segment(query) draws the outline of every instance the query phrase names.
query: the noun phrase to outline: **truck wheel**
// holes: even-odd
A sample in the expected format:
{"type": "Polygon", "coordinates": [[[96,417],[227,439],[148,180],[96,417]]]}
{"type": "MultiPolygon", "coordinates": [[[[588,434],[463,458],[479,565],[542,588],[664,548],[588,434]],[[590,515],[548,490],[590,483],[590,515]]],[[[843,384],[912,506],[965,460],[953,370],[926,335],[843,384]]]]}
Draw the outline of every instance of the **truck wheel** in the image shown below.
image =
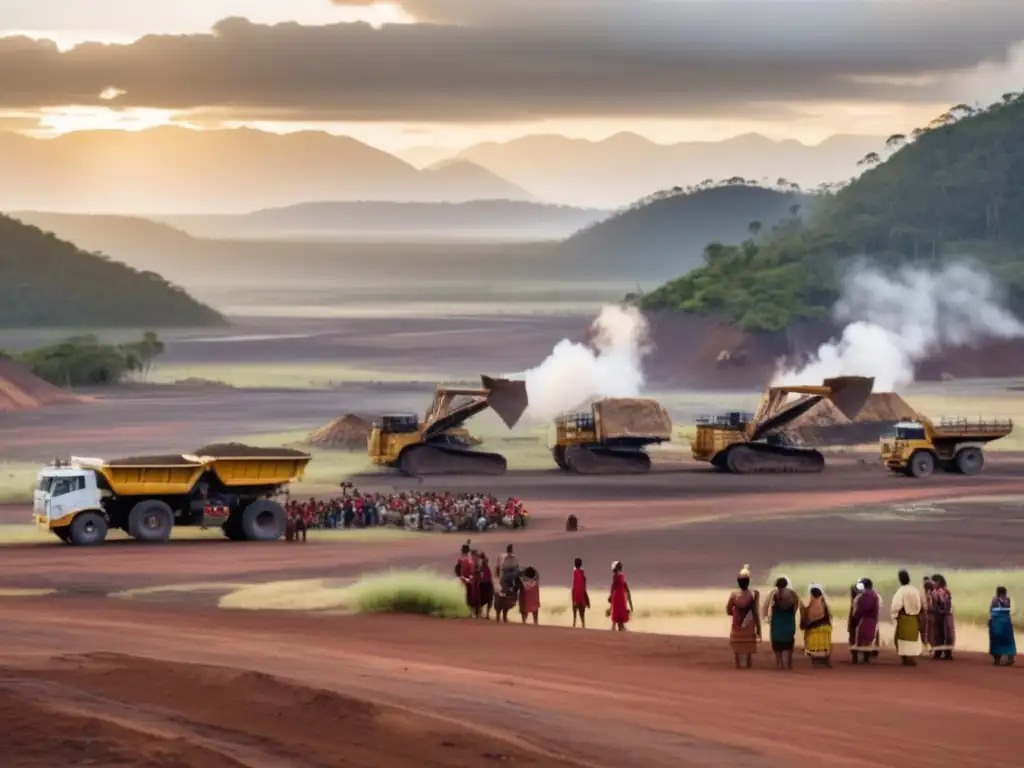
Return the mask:
{"type": "Polygon", "coordinates": [[[108,531],[107,521],[99,512],[84,512],[77,515],[68,528],[68,539],[74,546],[87,546],[98,545],[104,541],[108,531]]]}
{"type": "Polygon", "coordinates": [[[917,478],[927,477],[933,474],[935,467],[935,457],[928,451],[922,450],[918,450],[910,458],[907,469],[910,476],[917,478]]]}
{"type": "Polygon", "coordinates": [[[70,539],[70,534],[69,527],[62,527],[51,530],[55,536],[60,539],[64,543],[69,543],[70,539]]]}
{"type": "Polygon", "coordinates": [[[984,464],[984,458],[982,450],[976,447],[966,447],[959,451],[954,458],[954,463],[957,471],[965,475],[975,475],[981,472],[984,464]]]}
{"type": "Polygon", "coordinates": [[[132,509],[128,518],[128,534],[138,541],[148,543],[164,543],[170,538],[174,519],[173,512],[168,504],[162,501],[153,499],[139,502],[132,509]]]}
{"type": "Polygon", "coordinates": [[[241,525],[241,512],[233,510],[225,522],[220,526],[225,537],[231,541],[244,541],[245,537],[241,525]]]}
{"type": "Polygon", "coordinates": [[[264,499],[253,502],[246,507],[241,518],[241,528],[246,540],[253,541],[274,541],[280,538],[284,534],[286,525],[286,516],[283,508],[278,503],[264,499]]]}

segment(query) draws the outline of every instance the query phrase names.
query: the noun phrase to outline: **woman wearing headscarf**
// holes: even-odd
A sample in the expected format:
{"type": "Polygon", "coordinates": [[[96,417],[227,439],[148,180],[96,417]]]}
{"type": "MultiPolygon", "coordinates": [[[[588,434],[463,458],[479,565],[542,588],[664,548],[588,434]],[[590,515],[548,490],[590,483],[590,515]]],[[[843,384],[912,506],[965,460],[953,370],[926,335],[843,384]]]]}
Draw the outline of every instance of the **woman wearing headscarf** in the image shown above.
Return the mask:
{"type": "Polygon", "coordinates": [[[609,596],[609,614],[613,630],[624,631],[633,611],[633,607],[630,590],[623,572],[623,565],[619,560],[612,563],[613,576],[609,596]]]}
{"type": "Polygon", "coordinates": [[[934,660],[952,660],[955,641],[955,625],[952,606],[952,598],[945,579],[941,574],[934,574],[931,579],[934,586],[927,601],[929,617],[929,634],[928,643],[934,660]]]}
{"type": "Polygon", "coordinates": [[[803,609],[801,619],[801,628],[804,632],[804,640],[805,654],[812,659],[812,663],[831,667],[830,661],[832,646],[832,616],[821,586],[817,584],[810,585],[808,604],[803,609]]]}
{"type": "Polygon", "coordinates": [[[1016,648],[1012,614],[1011,600],[1008,595],[1006,587],[1000,586],[996,588],[996,595],[992,600],[988,625],[990,654],[993,658],[995,665],[1000,665],[1003,658],[1007,659],[1007,665],[1013,665],[1015,660],[1016,648]]]}
{"type": "Polygon", "coordinates": [[[741,657],[744,661],[747,669],[751,668],[753,655],[757,650],[758,643],[761,638],[761,626],[759,614],[759,593],[750,589],[750,576],[749,565],[744,565],[737,577],[738,589],[730,595],[725,611],[731,618],[730,645],[735,658],[736,667],[741,668],[741,657]]]}
{"type": "Polygon", "coordinates": [[[787,577],[783,576],[776,580],[775,587],[769,595],[765,603],[764,614],[769,625],[771,646],[776,658],[777,669],[792,669],[792,663],[797,625],[797,615],[800,609],[800,602],[787,577]]]}
{"type": "Polygon", "coordinates": [[[864,578],[855,585],[855,594],[852,600],[849,625],[851,661],[856,665],[860,656],[865,663],[869,663],[871,658],[878,655],[878,624],[881,606],[881,600],[873,588],[873,581],[869,578],[864,578]]]}

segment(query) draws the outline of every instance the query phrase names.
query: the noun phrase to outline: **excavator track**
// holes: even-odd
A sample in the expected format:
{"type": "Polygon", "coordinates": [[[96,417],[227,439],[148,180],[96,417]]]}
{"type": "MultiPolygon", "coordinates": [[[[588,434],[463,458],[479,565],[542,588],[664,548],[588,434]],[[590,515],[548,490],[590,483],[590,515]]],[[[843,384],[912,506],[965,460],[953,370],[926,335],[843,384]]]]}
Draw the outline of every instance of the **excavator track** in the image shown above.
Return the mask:
{"type": "Polygon", "coordinates": [[[448,446],[419,444],[407,447],[401,454],[398,460],[397,467],[402,473],[414,477],[434,475],[503,475],[507,468],[507,461],[502,455],[448,446]]]}
{"type": "Polygon", "coordinates": [[[633,451],[613,450],[601,447],[567,446],[563,452],[563,459],[566,469],[577,474],[590,475],[645,474],[650,470],[651,461],[648,455],[641,451],[633,451]]]}
{"type": "Polygon", "coordinates": [[[773,473],[817,473],[823,471],[825,464],[824,456],[817,450],[774,445],[748,443],[728,448],[718,465],[727,471],[734,474],[773,473]]]}
{"type": "Polygon", "coordinates": [[[565,462],[565,456],[566,446],[555,446],[552,450],[552,456],[557,466],[562,470],[569,471],[569,467],[565,462]]]}

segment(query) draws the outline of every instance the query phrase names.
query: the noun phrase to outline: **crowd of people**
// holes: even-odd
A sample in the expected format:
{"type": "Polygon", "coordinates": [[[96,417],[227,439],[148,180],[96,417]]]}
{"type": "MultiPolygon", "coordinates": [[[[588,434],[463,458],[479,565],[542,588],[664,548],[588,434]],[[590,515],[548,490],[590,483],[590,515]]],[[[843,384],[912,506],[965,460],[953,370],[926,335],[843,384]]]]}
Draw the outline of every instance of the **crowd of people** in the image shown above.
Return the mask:
{"type": "Polygon", "coordinates": [[[413,530],[438,531],[468,531],[483,532],[501,527],[520,528],[527,524],[529,513],[519,499],[511,497],[503,501],[491,495],[480,494],[416,491],[393,494],[363,493],[350,484],[342,484],[342,496],[329,499],[288,500],[285,504],[287,526],[286,540],[305,540],[308,529],[362,528],[386,525],[400,526],[413,530]]]}
{"type": "MultiPolygon", "coordinates": [[[[730,644],[736,666],[750,668],[762,640],[762,625],[766,623],[777,669],[792,669],[798,631],[802,631],[804,652],[813,665],[831,667],[834,625],[838,621],[820,584],[810,584],[806,601],[800,598],[787,577],[780,577],[762,605],[759,592],[751,587],[750,566],[744,566],[737,578],[738,589],[730,595],[725,610],[731,620],[730,644]]],[[[924,577],[921,589],[912,584],[910,574],[903,569],[897,574],[899,586],[888,606],[888,614],[895,627],[893,646],[903,665],[915,666],[919,657],[927,653],[935,660],[952,661],[956,638],[952,594],[943,574],[924,577]]],[[[517,606],[522,622],[538,624],[540,605],[540,578],[534,566],[522,568],[511,544],[492,566],[486,553],[465,543],[454,572],[465,587],[466,603],[474,617],[489,619],[492,607],[497,621],[507,622],[509,610],[517,606]]],[[[846,627],[851,662],[868,664],[881,653],[881,623],[886,607],[871,578],[864,577],[851,587],[846,627]]],[[[1017,656],[1011,602],[1005,587],[998,586],[989,608],[989,651],[995,665],[1013,665],[1017,656]]],[[[633,613],[632,596],[620,561],[613,562],[606,614],[613,630],[624,631],[633,613]]],[[[583,562],[575,559],[570,597],[574,626],[586,627],[586,614],[591,605],[583,562]]]]}
{"type": "MultiPolygon", "coordinates": [[[[750,567],[744,566],[737,578],[738,589],[730,595],[725,611],[731,617],[730,644],[736,666],[750,668],[762,636],[762,614],[769,629],[770,642],[778,669],[792,669],[797,630],[803,631],[804,651],[814,665],[831,666],[833,627],[840,619],[834,616],[821,585],[811,584],[806,602],[801,600],[786,577],[779,578],[761,608],[759,591],[750,589],[750,567]]],[[[921,655],[929,653],[934,660],[952,661],[956,635],[952,596],[945,578],[940,573],[925,577],[920,589],[914,585],[908,572],[902,569],[898,574],[899,586],[888,607],[889,617],[895,626],[894,647],[903,665],[914,666],[921,655]]],[[[885,608],[882,597],[875,591],[872,579],[864,577],[851,587],[851,602],[846,624],[852,663],[870,663],[881,651],[880,624],[885,608]]],[[[1010,599],[1005,587],[999,586],[991,602],[989,613],[989,651],[995,665],[1014,665],[1016,649],[1010,599]]]]}

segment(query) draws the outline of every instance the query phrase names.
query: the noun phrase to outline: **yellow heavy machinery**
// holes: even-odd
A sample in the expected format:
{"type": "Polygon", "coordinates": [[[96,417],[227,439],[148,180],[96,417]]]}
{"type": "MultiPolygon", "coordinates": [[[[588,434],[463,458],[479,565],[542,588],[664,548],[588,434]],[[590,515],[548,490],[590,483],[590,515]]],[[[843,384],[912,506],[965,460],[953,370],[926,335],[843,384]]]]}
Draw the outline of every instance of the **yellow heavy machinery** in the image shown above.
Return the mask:
{"type": "Polygon", "coordinates": [[[937,424],[925,418],[918,420],[901,422],[895,425],[894,433],[881,437],[881,457],[884,464],[890,471],[920,478],[930,476],[937,469],[967,475],[975,475],[981,472],[984,464],[983,446],[1010,434],[1014,427],[1011,419],[982,420],[970,420],[963,418],[943,418],[937,424]]]}
{"type": "Polygon", "coordinates": [[[528,405],[528,400],[525,382],[481,376],[482,388],[457,388],[438,386],[432,403],[421,420],[414,414],[396,414],[383,416],[372,426],[368,441],[368,454],[374,464],[396,469],[405,474],[416,477],[428,475],[489,475],[504,474],[508,465],[502,455],[474,450],[462,425],[465,421],[488,408],[492,409],[510,429],[517,423],[528,405]]]}
{"type": "Polygon", "coordinates": [[[286,522],[284,507],[270,497],[301,476],[312,457],[307,453],[285,448],[259,448],[238,444],[217,444],[203,447],[194,454],[149,455],[109,460],[73,457],[68,462],[55,462],[39,472],[33,510],[35,524],[73,545],[96,545],[104,541],[110,528],[119,528],[138,541],[156,543],[167,541],[175,527],[186,525],[219,525],[230,540],[271,541],[283,536],[286,522]]]}
{"type": "Polygon", "coordinates": [[[711,463],[715,468],[735,474],[778,472],[805,473],[822,471],[826,463],[820,451],[791,444],[783,433],[783,428],[827,397],[849,420],[855,418],[866,402],[872,390],[874,379],[866,377],[838,377],[825,380],[821,386],[771,386],[765,393],[757,411],[753,414],[738,412],[698,419],[696,436],[691,445],[691,451],[694,459],[711,463]],[[802,395],[793,401],[791,395],[802,395]]]}
{"type": "Polygon", "coordinates": [[[655,400],[634,398],[608,398],[594,403],[587,410],[558,417],[555,421],[556,435],[552,454],[556,463],[561,469],[581,474],[639,474],[649,472],[651,461],[644,448],[671,440],[672,423],[668,412],[655,400]]]}

